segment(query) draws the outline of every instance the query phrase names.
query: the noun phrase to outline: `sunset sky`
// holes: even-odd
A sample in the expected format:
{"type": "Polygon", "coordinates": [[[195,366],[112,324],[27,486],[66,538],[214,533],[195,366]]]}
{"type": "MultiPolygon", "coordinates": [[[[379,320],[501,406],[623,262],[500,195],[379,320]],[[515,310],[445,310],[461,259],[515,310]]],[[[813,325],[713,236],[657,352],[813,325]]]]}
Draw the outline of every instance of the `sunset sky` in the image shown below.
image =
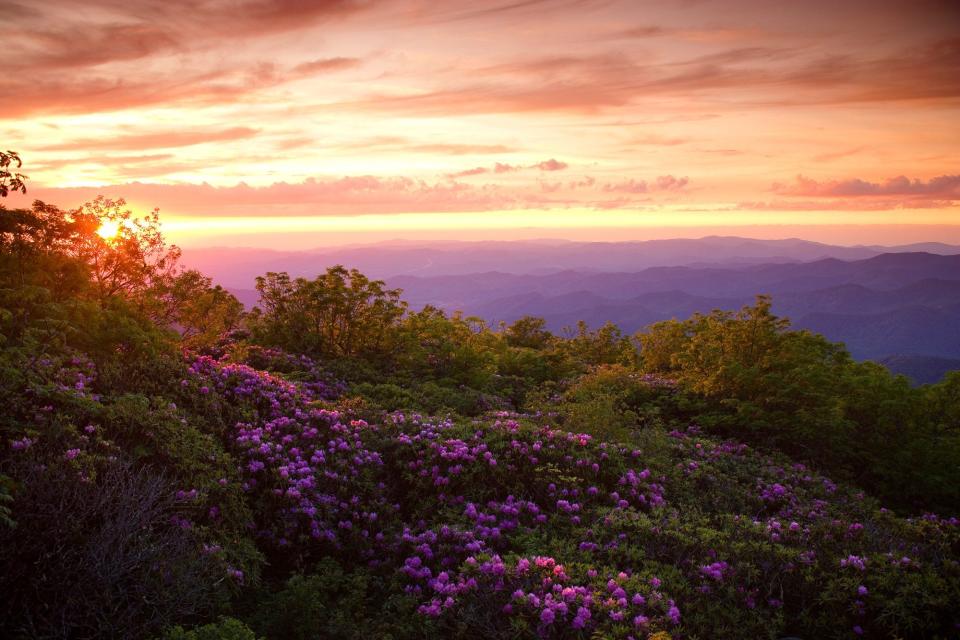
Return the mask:
{"type": "Polygon", "coordinates": [[[720,233],[774,237],[794,234],[841,243],[934,240],[960,242],[960,3],[953,0],[642,0],[338,1],[0,0],[6,54],[4,88],[0,95],[0,146],[21,152],[30,191],[5,203],[20,207],[37,198],[71,208],[99,194],[126,198],[138,211],[159,207],[170,237],[188,244],[315,246],[333,242],[405,238],[557,237],[603,239],[720,233]]]}

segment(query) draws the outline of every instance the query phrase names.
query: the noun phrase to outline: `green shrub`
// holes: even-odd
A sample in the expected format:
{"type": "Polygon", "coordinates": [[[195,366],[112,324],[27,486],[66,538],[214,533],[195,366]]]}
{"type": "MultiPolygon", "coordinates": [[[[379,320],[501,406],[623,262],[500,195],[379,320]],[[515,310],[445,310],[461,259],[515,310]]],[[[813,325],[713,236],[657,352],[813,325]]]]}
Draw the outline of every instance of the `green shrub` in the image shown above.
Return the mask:
{"type": "Polygon", "coordinates": [[[257,636],[243,623],[233,618],[221,617],[218,622],[213,623],[187,630],[179,626],[169,629],[164,634],[161,640],[258,640],[257,636]]]}

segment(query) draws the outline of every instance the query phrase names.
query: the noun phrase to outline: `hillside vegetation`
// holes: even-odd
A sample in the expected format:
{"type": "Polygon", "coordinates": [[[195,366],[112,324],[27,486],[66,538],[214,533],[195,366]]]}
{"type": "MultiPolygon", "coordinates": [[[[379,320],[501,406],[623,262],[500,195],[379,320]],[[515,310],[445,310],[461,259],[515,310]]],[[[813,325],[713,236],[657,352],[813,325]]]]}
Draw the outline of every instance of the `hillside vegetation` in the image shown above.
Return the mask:
{"type": "Polygon", "coordinates": [[[491,328],[479,319],[406,308],[400,291],[338,265],[309,280],[271,272],[256,280],[261,304],[251,313],[202,274],[177,268],[178,251],[163,242],[156,214],[137,219],[119,202],[100,199],[71,212],[38,202],[31,210],[0,210],[0,592],[0,636],[14,638],[284,639],[289,638],[949,638],[958,633],[960,584],[960,372],[920,389],[876,364],[854,362],[844,348],[775,317],[766,297],[736,313],[721,312],[653,325],[632,336],[612,325],[555,336],[535,317],[491,328]],[[105,222],[117,222],[115,236],[100,237],[105,222]]]}

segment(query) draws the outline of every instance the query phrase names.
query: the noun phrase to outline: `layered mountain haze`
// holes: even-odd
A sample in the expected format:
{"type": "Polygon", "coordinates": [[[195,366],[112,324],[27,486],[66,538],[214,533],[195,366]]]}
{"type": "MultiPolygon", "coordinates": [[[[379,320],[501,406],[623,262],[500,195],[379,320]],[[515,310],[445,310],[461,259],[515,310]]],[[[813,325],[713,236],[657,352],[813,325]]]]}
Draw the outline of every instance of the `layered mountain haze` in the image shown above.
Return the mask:
{"type": "Polygon", "coordinates": [[[527,316],[544,317],[548,329],[559,334],[572,331],[580,320],[595,329],[610,321],[629,334],[661,320],[686,317],[715,309],[734,310],[750,303],[758,293],[772,296],[774,313],[790,318],[794,326],[820,333],[831,340],[845,343],[855,358],[879,361],[919,383],[934,382],[956,366],[960,351],[960,247],[936,242],[897,246],[837,246],[795,239],[765,240],[735,237],[707,237],[639,242],[470,242],[435,244],[400,242],[314,251],[288,252],[233,248],[192,249],[186,260],[225,283],[250,309],[258,303],[258,293],[251,287],[255,275],[276,270],[309,277],[332,264],[342,264],[371,274],[400,289],[414,310],[429,305],[483,319],[494,327],[527,316]]]}
{"type": "Polygon", "coordinates": [[[235,247],[187,247],[184,256],[191,266],[212,275],[225,286],[244,288],[257,276],[268,270],[283,270],[297,276],[311,276],[324,265],[342,264],[357,268],[373,277],[382,278],[404,275],[429,276],[463,275],[493,271],[515,274],[546,274],[569,270],[584,272],[633,272],[652,267],[675,266],[742,265],[772,263],[808,262],[828,258],[860,260],[886,253],[922,252],[945,255],[960,255],[960,246],[933,242],[893,246],[840,246],[798,239],[765,240],[731,236],[713,236],[695,239],[674,239],[627,242],[577,242],[568,240],[451,242],[397,241],[323,249],[296,251],[235,247]]]}

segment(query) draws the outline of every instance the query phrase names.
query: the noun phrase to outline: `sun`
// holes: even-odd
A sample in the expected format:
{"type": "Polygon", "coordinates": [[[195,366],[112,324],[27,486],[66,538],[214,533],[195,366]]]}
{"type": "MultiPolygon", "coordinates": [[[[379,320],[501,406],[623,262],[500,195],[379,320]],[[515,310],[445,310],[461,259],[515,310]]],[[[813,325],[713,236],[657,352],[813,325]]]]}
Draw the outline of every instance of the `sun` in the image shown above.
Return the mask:
{"type": "Polygon", "coordinates": [[[119,222],[111,220],[102,220],[96,232],[102,239],[109,240],[115,238],[118,234],[120,230],[119,222]]]}

